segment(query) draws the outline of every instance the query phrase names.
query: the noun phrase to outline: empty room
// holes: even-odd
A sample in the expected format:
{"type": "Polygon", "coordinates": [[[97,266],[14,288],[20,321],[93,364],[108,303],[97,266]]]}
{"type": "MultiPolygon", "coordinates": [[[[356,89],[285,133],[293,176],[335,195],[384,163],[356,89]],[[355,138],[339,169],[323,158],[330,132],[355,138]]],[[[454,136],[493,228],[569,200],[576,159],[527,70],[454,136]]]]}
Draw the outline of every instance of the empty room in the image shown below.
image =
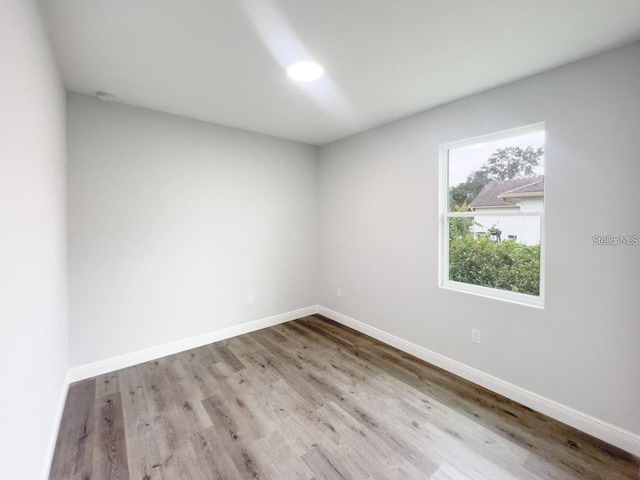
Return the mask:
{"type": "Polygon", "coordinates": [[[0,412],[0,478],[9,480],[410,479],[455,480],[640,479],[640,2],[636,0],[442,1],[388,0],[0,0],[0,412]]]}

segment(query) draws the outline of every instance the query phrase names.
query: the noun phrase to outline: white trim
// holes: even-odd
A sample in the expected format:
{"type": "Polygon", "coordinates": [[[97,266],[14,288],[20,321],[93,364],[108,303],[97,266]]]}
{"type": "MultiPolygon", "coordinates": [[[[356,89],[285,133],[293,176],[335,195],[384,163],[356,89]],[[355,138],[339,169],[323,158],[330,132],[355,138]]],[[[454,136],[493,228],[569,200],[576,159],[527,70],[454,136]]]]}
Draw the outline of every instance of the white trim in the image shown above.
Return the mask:
{"type": "Polygon", "coordinates": [[[69,379],[71,383],[152,360],[233,337],[317,313],[317,306],[312,306],[269,317],[221,329],[200,335],[183,339],[114,357],[78,367],[70,368],[69,373],[69,379]]]}
{"type": "Polygon", "coordinates": [[[354,319],[319,305],[318,313],[347,326],[457,375],[557,420],[627,451],[640,457],[640,436],[634,433],[522,388],[445,356],[437,353],[354,319]]]}
{"type": "Polygon", "coordinates": [[[228,338],[318,313],[430,363],[506,397],[640,457],[640,435],[636,434],[532,392],[469,366],[327,308],[316,305],[223,329],[94,363],[70,369],[59,407],[56,430],[50,443],[50,453],[43,478],[47,479],[69,384],[70,383],[140,363],[228,338]]]}
{"type": "Polygon", "coordinates": [[[542,309],[544,309],[544,301],[542,296],[537,296],[490,287],[461,282],[446,279],[440,284],[440,288],[460,292],[466,293],[490,299],[503,301],[520,305],[542,309]]]}
{"type": "MultiPolygon", "coordinates": [[[[544,212],[533,212],[513,211],[497,212],[475,211],[467,211],[465,212],[448,212],[444,215],[448,218],[456,218],[493,217],[497,216],[504,217],[537,217],[544,218],[544,212]]],[[[492,208],[507,208],[511,209],[514,207],[508,206],[503,207],[486,207],[487,209],[492,208]]]]}
{"type": "Polygon", "coordinates": [[[46,452],[45,461],[41,478],[45,480],[49,479],[50,472],[60,427],[63,413],[66,402],[70,382],[69,377],[69,373],[68,371],[64,381],[62,392],[57,407],[54,420],[48,447],[46,452]]]}
{"type": "MultiPolygon", "coordinates": [[[[510,204],[490,206],[473,206],[469,205],[469,211],[474,212],[479,211],[480,213],[483,209],[492,210],[496,209],[515,210],[520,211],[520,207],[515,203],[510,204]]],[[[500,215],[509,214],[509,212],[501,212],[500,215]]],[[[451,213],[457,213],[455,212],[448,212],[451,213]]]]}
{"type": "MultiPolygon", "coordinates": [[[[502,194],[497,195],[499,196],[498,197],[503,199],[508,198],[523,198],[540,197],[544,197],[544,193],[542,192],[534,192],[516,193],[518,192],[512,193],[506,192],[502,194]]],[[[476,208],[478,208],[477,205],[476,208]]]]}

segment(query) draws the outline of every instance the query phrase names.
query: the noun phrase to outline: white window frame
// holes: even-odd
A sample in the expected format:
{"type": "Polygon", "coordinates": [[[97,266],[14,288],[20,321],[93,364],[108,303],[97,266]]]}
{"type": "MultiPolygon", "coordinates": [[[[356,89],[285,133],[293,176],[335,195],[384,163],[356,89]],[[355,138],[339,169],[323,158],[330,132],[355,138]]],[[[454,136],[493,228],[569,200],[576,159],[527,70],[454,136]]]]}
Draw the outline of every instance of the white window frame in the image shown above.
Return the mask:
{"type": "MultiPolygon", "coordinates": [[[[468,212],[449,212],[449,150],[460,148],[476,144],[505,138],[535,131],[545,130],[545,122],[540,122],[534,124],[444,144],[440,146],[439,157],[439,287],[447,289],[518,304],[544,309],[545,276],[545,248],[544,221],[546,206],[546,196],[544,204],[543,212],[507,212],[499,214],[478,211],[468,212]],[[449,280],[449,218],[461,217],[466,218],[484,216],[514,216],[518,217],[527,216],[538,217],[540,222],[540,294],[537,296],[449,280]]],[[[546,171],[546,157],[545,159],[545,173],[546,171]]]]}

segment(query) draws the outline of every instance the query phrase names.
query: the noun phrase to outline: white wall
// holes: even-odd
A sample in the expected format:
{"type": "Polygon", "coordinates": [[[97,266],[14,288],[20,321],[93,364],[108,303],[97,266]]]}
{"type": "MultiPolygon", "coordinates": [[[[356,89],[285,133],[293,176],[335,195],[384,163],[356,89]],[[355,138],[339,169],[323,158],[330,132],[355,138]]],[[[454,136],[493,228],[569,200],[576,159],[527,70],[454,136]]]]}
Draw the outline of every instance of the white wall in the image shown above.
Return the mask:
{"type": "MultiPolygon", "coordinates": [[[[517,212],[517,210],[493,208],[479,210],[485,213],[496,213],[496,216],[478,216],[473,219],[474,223],[471,227],[471,230],[477,233],[487,233],[494,227],[502,231],[501,236],[502,241],[508,241],[509,234],[517,237],[517,242],[529,245],[536,245],[540,243],[541,234],[540,227],[540,221],[538,217],[512,216],[501,216],[505,211],[512,212],[517,212]]],[[[530,209],[522,208],[522,211],[542,211],[542,204],[539,208],[534,210],[530,209]]]]}
{"type": "Polygon", "coordinates": [[[58,415],[66,388],[67,355],[66,226],[65,160],[65,94],[41,19],[33,2],[24,0],[0,0],[0,221],[0,383],[2,390],[0,397],[0,462],[3,479],[37,479],[46,474],[59,419],[58,415]]]}
{"type": "Polygon", "coordinates": [[[320,304],[331,309],[632,432],[640,433],[640,349],[637,344],[640,337],[640,247],[614,247],[592,246],[592,234],[640,234],[638,183],[640,176],[640,44],[635,44],[465,99],[322,147],[319,166],[320,304]],[[546,308],[541,310],[438,288],[438,145],[542,121],[546,122],[545,208],[546,212],[546,308]],[[482,346],[471,344],[471,328],[482,330],[482,346]],[[336,298],[336,287],[342,288],[343,299],[336,298]]]}
{"type": "Polygon", "coordinates": [[[317,173],[317,147],[117,104],[108,104],[73,93],[68,99],[69,159],[70,353],[72,367],[86,364],[315,304],[317,173]],[[255,295],[255,305],[247,305],[247,294],[255,295]]]}

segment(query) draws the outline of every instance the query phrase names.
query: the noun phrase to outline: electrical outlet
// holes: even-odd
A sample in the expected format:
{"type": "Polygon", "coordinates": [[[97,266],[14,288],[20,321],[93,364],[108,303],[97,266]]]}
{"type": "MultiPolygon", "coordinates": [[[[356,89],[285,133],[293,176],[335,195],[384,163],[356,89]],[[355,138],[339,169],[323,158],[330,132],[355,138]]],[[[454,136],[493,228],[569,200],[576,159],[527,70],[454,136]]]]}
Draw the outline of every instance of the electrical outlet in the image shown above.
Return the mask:
{"type": "Polygon", "coordinates": [[[481,331],[473,329],[472,330],[472,342],[476,344],[481,344],[481,331]]]}
{"type": "Polygon", "coordinates": [[[338,287],[336,295],[338,298],[342,298],[342,290],[339,288],[338,287]]]}
{"type": "Polygon", "coordinates": [[[253,294],[249,294],[248,297],[248,304],[250,305],[254,304],[254,296],[253,294]]]}

